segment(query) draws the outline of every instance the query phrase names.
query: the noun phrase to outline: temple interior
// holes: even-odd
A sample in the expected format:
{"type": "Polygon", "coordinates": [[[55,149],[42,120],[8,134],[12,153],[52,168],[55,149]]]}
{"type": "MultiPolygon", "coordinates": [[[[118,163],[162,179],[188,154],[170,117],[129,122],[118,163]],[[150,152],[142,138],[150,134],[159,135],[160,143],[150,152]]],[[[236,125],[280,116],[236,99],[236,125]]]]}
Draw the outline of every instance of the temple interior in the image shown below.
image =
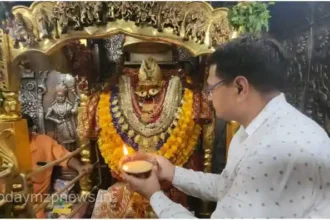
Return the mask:
{"type": "MultiPolygon", "coordinates": [[[[119,161],[126,154],[137,152],[161,154],[180,167],[220,174],[225,165],[229,142],[240,125],[234,121],[227,122],[216,118],[203,92],[208,72],[208,56],[220,45],[246,32],[266,33],[275,38],[292,54],[292,61],[288,73],[289,85],[285,93],[287,100],[330,132],[328,73],[329,43],[329,2],[278,2],[269,5],[265,3],[211,2],[35,2],[1,2],[0,59],[0,216],[7,218],[99,218],[156,218],[147,200],[130,189],[120,176],[119,161]],[[67,152],[42,152],[38,149],[32,149],[30,132],[50,137],[67,152]],[[247,16],[244,11],[249,4],[254,11],[257,27],[247,23],[238,24],[237,20],[247,16]],[[60,164],[75,157],[81,166],[90,165],[92,172],[80,171],[60,164]],[[47,197],[38,194],[43,180],[47,182],[47,191],[42,191],[47,197]],[[43,176],[49,169],[49,183],[43,176]],[[263,8],[264,15],[259,15],[257,7],[263,8]],[[32,120],[33,126],[29,127],[26,117],[32,120]]],[[[215,207],[215,203],[204,202],[197,198],[187,196],[164,181],[161,189],[174,201],[180,203],[200,218],[208,218],[215,207]]]]}

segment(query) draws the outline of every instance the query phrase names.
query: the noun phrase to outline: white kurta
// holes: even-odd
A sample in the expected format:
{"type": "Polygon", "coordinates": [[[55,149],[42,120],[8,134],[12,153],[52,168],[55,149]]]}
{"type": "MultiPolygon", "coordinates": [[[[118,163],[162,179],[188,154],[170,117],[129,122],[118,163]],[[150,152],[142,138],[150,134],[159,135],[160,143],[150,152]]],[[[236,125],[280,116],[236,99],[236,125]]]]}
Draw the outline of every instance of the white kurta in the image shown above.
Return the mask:
{"type": "MultiPolygon", "coordinates": [[[[217,202],[217,206],[211,218],[281,218],[330,217],[330,140],[327,134],[320,126],[286,102],[283,93],[270,101],[246,129],[241,126],[231,141],[227,164],[221,175],[203,173],[176,167],[173,185],[189,195],[206,200],[217,202]]],[[[152,206],[159,218],[195,218],[190,212],[180,205],[171,201],[161,192],[156,192],[150,200],[152,206]]]]}

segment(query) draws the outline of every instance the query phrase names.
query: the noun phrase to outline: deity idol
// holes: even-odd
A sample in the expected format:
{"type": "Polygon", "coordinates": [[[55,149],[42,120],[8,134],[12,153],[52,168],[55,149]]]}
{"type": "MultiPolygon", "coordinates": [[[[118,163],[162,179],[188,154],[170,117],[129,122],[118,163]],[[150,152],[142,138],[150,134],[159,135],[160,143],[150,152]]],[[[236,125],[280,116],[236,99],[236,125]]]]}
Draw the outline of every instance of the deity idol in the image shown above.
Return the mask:
{"type": "Polygon", "coordinates": [[[46,114],[45,119],[49,120],[55,123],[55,135],[54,139],[64,146],[70,151],[76,150],[76,142],[77,138],[76,129],[76,124],[74,116],[77,114],[77,110],[79,102],[79,97],[74,104],[68,100],[68,89],[67,85],[63,82],[56,87],[56,97],[52,105],[48,110],[46,114]]]}
{"type": "MultiPolygon", "coordinates": [[[[200,117],[211,119],[211,111],[200,93],[184,87],[188,82],[182,82],[180,77],[172,73],[165,76],[153,57],[143,61],[138,73],[133,69],[126,69],[120,79],[118,85],[108,91],[92,95],[80,121],[84,122],[78,129],[79,135],[85,137],[97,135],[99,148],[114,177],[120,180],[118,164],[123,155],[123,145],[127,146],[129,153],[140,152],[154,152],[167,158],[176,165],[180,166],[193,164],[191,160],[195,152],[201,132],[201,122],[200,117]],[[99,131],[93,131],[91,127],[98,127],[99,131]]],[[[96,202],[94,212],[94,218],[123,218],[131,217],[132,211],[128,216],[124,213],[116,211],[119,207],[124,209],[129,208],[134,211],[136,218],[152,217],[145,204],[149,204],[147,200],[132,192],[131,196],[124,196],[120,202],[116,200],[117,208],[113,208],[114,204],[110,202],[108,206],[111,211],[104,214],[102,210],[106,204],[96,202]],[[140,207],[146,207],[142,211],[140,207]]],[[[177,191],[169,184],[164,184],[163,189],[171,198],[184,205],[186,201],[186,196],[177,191]]],[[[111,194],[110,199],[127,190],[127,184],[119,182],[109,188],[107,193],[111,194]]]]}

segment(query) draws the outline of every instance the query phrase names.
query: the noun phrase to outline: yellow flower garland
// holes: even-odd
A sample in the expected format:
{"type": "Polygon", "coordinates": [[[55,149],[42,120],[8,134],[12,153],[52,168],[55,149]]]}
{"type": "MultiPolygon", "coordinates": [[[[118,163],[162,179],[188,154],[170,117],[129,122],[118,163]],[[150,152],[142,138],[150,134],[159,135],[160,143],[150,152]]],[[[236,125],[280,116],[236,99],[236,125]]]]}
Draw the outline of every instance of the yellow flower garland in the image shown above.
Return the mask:
{"type": "MultiPolygon", "coordinates": [[[[161,148],[157,152],[157,154],[164,156],[177,166],[183,166],[188,160],[194,151],[201,131],[200,125],[196,124],[193,119],[193,93],[190,89],[185,89],[182,106],[179,111],[179,119],[177,124],[173,129],[169,129],[170,136],[161,148]]],[[[101,129],[98,142],[99,147],[102,155],[111,170],[119,174],[118,164],[121,158],[124,156],[123,149],[124,142],[116,130],[112,122],[112,116],[110,110],[110,92],[105,92],[101,94],[98,106],[98,122],[101,129]]],[[[129,154],[133,154],[135,150],[126,144],[129,154]]]]}

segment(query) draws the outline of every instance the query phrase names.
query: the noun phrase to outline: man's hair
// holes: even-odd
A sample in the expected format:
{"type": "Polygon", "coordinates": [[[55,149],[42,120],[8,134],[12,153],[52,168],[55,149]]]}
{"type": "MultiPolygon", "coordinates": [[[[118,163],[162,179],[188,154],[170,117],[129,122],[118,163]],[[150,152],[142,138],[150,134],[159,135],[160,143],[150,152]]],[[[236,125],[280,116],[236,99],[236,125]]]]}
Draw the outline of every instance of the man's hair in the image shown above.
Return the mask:
{"type": "Polygon", "coordinates": [[[222,79],[224,79],[227,84],[231,82],[238,76],[244,76],[254,88],[261,92],[280,91],[285,87],[287,67],[288,65],[288,58],[281,46],[276,40],[266,37],[258,37],[251,35],[244,35],[218,47],[214,53],[210,57],[209,64],[216,64],[216,75],[222,79]]]}
{"type": "Polygon", "coordinates": [[[32,117],[31,117],[27,114],[22,114],[22,118],[27,120],[27,124],[29,129],[32,129],[34,125],[32,117]]]}

